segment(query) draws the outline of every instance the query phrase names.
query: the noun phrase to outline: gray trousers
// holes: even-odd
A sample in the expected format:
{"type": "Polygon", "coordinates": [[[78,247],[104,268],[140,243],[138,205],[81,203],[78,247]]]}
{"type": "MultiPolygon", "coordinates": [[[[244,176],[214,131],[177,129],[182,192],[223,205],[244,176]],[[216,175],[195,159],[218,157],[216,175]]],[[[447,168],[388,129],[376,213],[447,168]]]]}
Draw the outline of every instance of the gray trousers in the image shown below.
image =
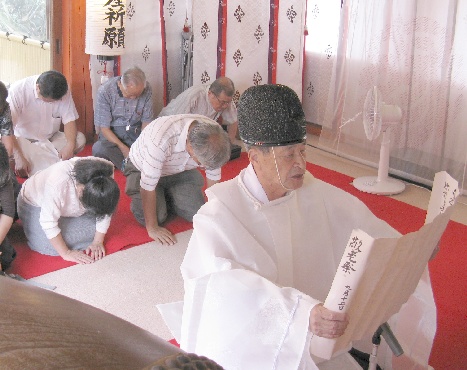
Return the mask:
{"type": "MultiPolygon", "coordinates": [[[[114,144],[110,142],[100,133],[98,141],[95,142],[92,147],[92,155],[98,157],[106,159],[112,162],[117,169],[122,169],[122,165],[124,158],[122,153],[118,147],[114,144]]],[[[141,132],[141,121],[128,129],[127,131],[125,126],[111,127],[111,129],[116,136],[126,145],[130,147],[138,137],[141,132]]]]}
{"type": "MultiPolygon", "coordinates": [[[[205,202],[204,195],[202,189],[204,185],[204,178],[196,168],[172,175],[161,177],[156,187],[156,210],[158,223],[161,224],[167,219],[168,214],[172,212],[191,222],[193,217],[205,202]]],[[[145,226],[144,216],[140,191],[140,183],[141,173],[128,159],[123,172],[126,177],[126,183],[125,192],[132,198],[130,207],[133,214],[139,223],[145,226]]]]}
{"type": "MultiPolygon", "coordinates": [[[[42,254],[54,256],[59,255],[46,236],[44,231],[39,223],[39,219],[41,208],[33,206],[25,202],[20,194],[17,201],[18,212],[29,247],[33,250],[42,254]]],[[[77,217],[61,217],[58,222],[58,225],[61,230],[61,234],[65,242],[69,249],[78,250],[85,250],[92,242],[96,232],[96,217],[88,214],[77,217]]]]}
{"type": "Polygon", "coordinates": [[[92,147],[92,156],[98,157],[106,159],[112,162],[116,168],[121,169],[124,157],[118,146],[104,139],[103,140],[99,140],[94,143],[92,147]]]}

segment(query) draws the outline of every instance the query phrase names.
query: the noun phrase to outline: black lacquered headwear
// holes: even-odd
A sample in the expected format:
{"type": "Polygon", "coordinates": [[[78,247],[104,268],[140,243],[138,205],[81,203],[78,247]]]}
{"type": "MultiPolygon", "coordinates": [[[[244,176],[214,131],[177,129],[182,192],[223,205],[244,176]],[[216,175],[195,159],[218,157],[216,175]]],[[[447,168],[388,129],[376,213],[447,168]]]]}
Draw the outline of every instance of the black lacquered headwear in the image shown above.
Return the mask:
{"type": "Polygon", "coordinates": [[[300,143],[306,141],[306,128],[304,114],[301,103],[296,93],[290,88],[284,85],[260,85],[248,88],[242,95],[238,104],[238,120],[240,137],[244,143],[251,145],[262,146],[282,146],[300,143]]]}

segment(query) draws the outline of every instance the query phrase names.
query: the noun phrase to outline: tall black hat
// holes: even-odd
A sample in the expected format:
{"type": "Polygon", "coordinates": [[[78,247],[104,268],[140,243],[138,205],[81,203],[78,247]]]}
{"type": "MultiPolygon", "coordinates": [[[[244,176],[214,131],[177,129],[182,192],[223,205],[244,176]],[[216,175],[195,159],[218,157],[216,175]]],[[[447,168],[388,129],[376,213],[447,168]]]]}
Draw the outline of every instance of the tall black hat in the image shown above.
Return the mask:
{"type": "Polygon", "coordinates": [[[248,88],[242,95],[238,104],[238,121],[240,137],[244,143],[251,145],[262,146],[282,146],[300,143],[306,141],[306,130],[304,114],[300,101],[296,93],[289,87],[282,85],[260,85],[248,88]]]}

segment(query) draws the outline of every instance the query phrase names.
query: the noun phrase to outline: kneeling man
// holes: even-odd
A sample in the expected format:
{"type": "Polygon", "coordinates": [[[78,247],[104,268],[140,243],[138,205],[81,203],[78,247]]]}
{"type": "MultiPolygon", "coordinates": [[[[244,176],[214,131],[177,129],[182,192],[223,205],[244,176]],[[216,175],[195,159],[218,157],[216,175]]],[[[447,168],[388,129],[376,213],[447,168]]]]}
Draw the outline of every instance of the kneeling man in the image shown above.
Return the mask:
{"type": "Polygon", "coordinates": [[[214,121],[204,116],[191,114],[183,114],[158,118],[148,125],[131,147],[129,155],[124,166],[124,174],[126,178],[126,193],[132,198],[131,205],[131,210],[138,222],[145,226],[150,237],[164,245],[173,245],[177,239],[169,230],[159,225],[164,222],[171,210],[176,214],[191,222],[193,217],[205,201],[203,192],[204,180],[198,168],[205,169],[208,187],[219,181],[221,177],[221,168],[230,158],[230,142],[227,133],[214,121]]]}

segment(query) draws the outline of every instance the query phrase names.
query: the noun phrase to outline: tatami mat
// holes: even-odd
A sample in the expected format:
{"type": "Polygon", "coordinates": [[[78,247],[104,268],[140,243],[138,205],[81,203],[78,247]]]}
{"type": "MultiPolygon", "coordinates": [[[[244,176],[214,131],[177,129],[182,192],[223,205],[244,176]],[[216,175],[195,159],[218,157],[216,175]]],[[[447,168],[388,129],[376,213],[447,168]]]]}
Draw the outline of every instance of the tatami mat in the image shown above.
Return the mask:
{"type": "Polygon", "coordinates": [[[183,283],[179,268],[184,256],[192,230],[177,234],[177,243],[172,246],[162,246],[154,241],[143,245],[114,253],[93,264],[87,265],[77,265],[56,271],[32,279],[30,281],[57,287],[53,291],[91,305],[128,321],[166,340],[173,338],[163,321],[156,307],[158,303],[166,303],[183,300],[183,283]]]}

